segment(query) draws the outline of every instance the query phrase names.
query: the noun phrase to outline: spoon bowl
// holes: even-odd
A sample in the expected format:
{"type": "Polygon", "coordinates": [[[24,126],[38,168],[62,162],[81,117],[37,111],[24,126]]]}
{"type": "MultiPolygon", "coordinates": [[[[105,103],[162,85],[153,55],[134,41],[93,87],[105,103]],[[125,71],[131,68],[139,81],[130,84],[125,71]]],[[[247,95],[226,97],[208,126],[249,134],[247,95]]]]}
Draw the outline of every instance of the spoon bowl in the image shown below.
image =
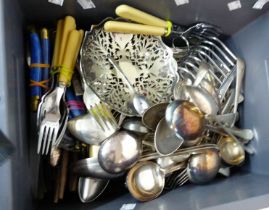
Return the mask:
{"type": "Polygon", "coordinates": [[[219,170],[221,165],[221,163],[219,155],[218,150],[208,149],[209,150],[205,150],[202,152],[197,154],[193,154],[189,159],[187,167],[187,173],[189,180],[193,183],[198,184],[202,184],[206,183],[210,181],[215,177],[219,170]]]}
{"type": "Polygon", "coordinates": [[[160,103],[152,106],[148,109],[145,112],[142,117],[142,121],[144,125],[148,128],[152,130],[155,130],[157,126],[160,121],[165,115],[165,111],[168,105],[168,103],[160,103]]]}
{"type": "Polygon", "coordinates": [[[75,137],[79,140],[87,144],[93,144],[97,145],[99,144],[107,138],[117,131],[118,127],[112,127],[112,126],[108,129],[103,129],[93,116],[89,113],[88,114],[82,115],[74,118],[68,121],[68,129],[73,136],[75,137]]]}
{"type": "Polygon", "coordinates": [[[157,152],[158,153],[163,156],[172,154],[173,153],[181,146],[184,141],[185,140],[181,137],[178,137],[175,133],[169,126],[166,121],[164,117],[159,123],[156,129],[154,137],[154,145],[157,152]]]}
{"type": "Polygon", "coordinates": [[[121,127],[128,131],[134,132],[140,134],[145,134],[149,133],[149,129],[143,125],[142,121],[141,123],[141,118],[136,117],[133,117],[129,118],[125,118],[122,123],[121,127]]]}
{"type": "Polygon", "coordinates": [[[219,103],[217,103],[215,98],[206,90],[202,88],[195,86],[183,85],[185,86],[181,86],[181,88],[180,95],[178,95],[174,98],[182,100],[187,100],[191,102],[201,109],[204,113],[211,115],[215,115],[218,113],[219,109],[219,103]]]}
{"type": "Polygon", "coordinates": [[[231,136],[225,136],[227,137],[223,137],[219,140],[218,144],[220,151],[220,155],[223,160],[227,163],[231,165],[239,165],[243,163],[245,159],[245,152],[244,148],[241,143],[230,137],[231,136]]]}
{"type": "Polygon", "coordinates": [[[162,192],[164,188],[165,182],[165,176],[177,170],[184,168],[185,164],[186,163],[178,164],[175,166],[170,167],[163,169],[156,163],[149,161],[145,161],[137,164],[129,171],[126,180],[127,186],[129,190],[133,197],[140,201],[148,201],[153,199],[159,196],[162,192]]]}
{"type": "Polygon", "coordinates": [[[204,129],[203,128],[204,123],[205,125],[205,120],[204,115],[200,110],[200,109],[190,102],[182,100],[175,100],[169,104],[166,110],[165,115],[166,122],[167,122],[171,129],[175,130],[177,136],[178,136],[186,140],[192,140],[202,135],[204,129]]]}
{"type": "Polygon", "coordinates": [[[135,135],[130,133],[131,132],[124,131],[120,131],[115,134],[109,138],[104,141],[101,145],[98,154],[98,159],[100,164],[103,169],[109,173],[115,174],[116,173],[120,173],[128,169],[134,165],[138,160],[140,156],[142,145],[141,141],[139,141],[135,135]]]}
{"type": "Polygon", "coordinates": [[[79,178],[78,187],[78,194],[81,202],[86,203],[92,202],[93,201],[97,199],[103,192],[106,188],[109,183],[109,180],[105,180],[92,178],[86,177],[81,177],[79,178]]]}

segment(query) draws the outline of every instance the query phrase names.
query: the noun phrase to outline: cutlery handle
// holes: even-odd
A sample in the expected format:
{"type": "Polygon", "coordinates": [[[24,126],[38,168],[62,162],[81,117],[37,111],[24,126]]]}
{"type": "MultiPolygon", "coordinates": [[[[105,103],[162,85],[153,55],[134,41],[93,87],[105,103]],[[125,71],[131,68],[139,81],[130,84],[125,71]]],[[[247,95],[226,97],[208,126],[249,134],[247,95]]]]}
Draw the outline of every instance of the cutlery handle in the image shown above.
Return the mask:
{"type": "Polygon", "coordinates": [[[40,85],[39,84],[39,83],[42,79],[42,73],[40,65],[41,63],[41,45],[39,37],[37,33],[33,32],[31,32],[30,37],[31,58],[31,66],[30,75],[31,85],[30,83],[31,89],[31,95],[32,99],[31,100],[32,106],[32,110],[35,111],[36,111],[38,106],[39,100],[42,94],[42,90],[40,85]]]}
{"type": "Polygon", "coordinates": [[[66,16],[64,20],[62,33],[61,37],[61,41],[59,55],[59,61],[58,59],[59,64],[62,64],[64,59],[64,57],[66,53],[65,51],[67,47],[67,43],[69,34],[71,31],[76,29],[76,25],[75,20],[74,18],[70,16],[66,16]]]}
{"type": "Polygon", "coordinates": [[[236,80],[235,91],[235,95],[234,104],[233,113],[236,113],[237,112],[238,104],[241,88],[244,75],[245,69],[245,65],[244,61],[240,58],[237,58],[236,67],[237,68],[236,71],[236,80]]]}
{"type": "Polygon", "coordinates": [[[66,99],[70,113],[69,111],[69,118],[73,118],[81,115],[86,113],[85,112],[86,108],[81,97],[77,96],[75,96],[74,91],[73,93],[72,87],[68,87],[66,91],[66,99]]]}
{"type": "Polygon", "coordinates": [[[59,79],[59,83],[61,83],[66,86],[69,86],[71,81],[72,76],[74,72],[74,59],[76,59],[77,48],[79,43],[80,37],[81,36],[79,31],[76,30],[72,30],[70,33],[67,41],[65,53],[63,59],[62,66],[60,72],[59,79]]]}
{"type": "Polygon", "coordinates": [[[147,25],[143,25],[139,24],[131,23],[116,21],[107,21],[104,25],[104,29],[107,33],[108,32],[129,33],[134,34],[154,35],[158,36],[162,36],[166,34],[167,32],[165,28],[155,26],[147,25]]]}
{"type": "Polygon", "coordinates": [[[121,5],[117,7],[115,11],[118,16],[131,20],[135,22],[147,25],[155,26],[160,27],[167,29],[167,28],[171,28],[172,24],[170,21],[166,21],[154,16],[142,11],[127,5],[121,5]]]}
{"type": "Polygon", "coordinates": [[[78,44],[76,47],[76,50],[72,66],[72,68],[75,68],[76,64],[77,58],[79,54],[80,49],[84,35],[84,31],[83,30],[79,30],[80,35],[79,39],[78,44]]]}
{"type": "Polygon", "coordinates": [[[48,88],[49,82],[49,78],[50,78],[49,74],[50,56],[50,45],[48,31],[46,28],[43,28],[41,31],[41,35],[42,57],[42,64],[47,64],[48,66],[43,68],[42,73],[42,80],[46,83],[44,83],[48,88]]]}
{"type": "Polygon", "coordinates": [[[234,127],[232,128],[225,127],[225,131],[228,133],[231,133],[236,136],[244,140],[249,141],[253,139],[254,137],[253,131],[250,129],[239,129],[234,127]]]}
{"type": "Polygon", "coordinates": [[[56,33],[56,37],[55,41],[53,54],[52,67],[58,66],[60,65],[59,58],[61,43],[62,33],[64,20],[60,19],[59,21],[58,19],[56,33]]]}

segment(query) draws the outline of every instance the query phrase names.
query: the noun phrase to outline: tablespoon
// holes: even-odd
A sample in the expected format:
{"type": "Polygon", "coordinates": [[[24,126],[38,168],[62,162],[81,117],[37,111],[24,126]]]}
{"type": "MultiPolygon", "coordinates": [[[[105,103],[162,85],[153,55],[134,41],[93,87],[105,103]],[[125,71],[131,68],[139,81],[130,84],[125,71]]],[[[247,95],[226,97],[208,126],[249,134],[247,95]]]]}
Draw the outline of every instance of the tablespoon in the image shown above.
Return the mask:
{"type": "Polygon", "coordinates": [[[150,103],[146,97],[142,95],[137,93],[129,80],[123,72],[119,65],[116,62],[113,58],[108,56],[109,57],[107,57],[109,61],[113,66],[116,70],[117,72],[121,74],[126,82],[126,83],[128,87],[131,92],[131,95],[134,108],[137,113],[141,116],[142,116],[146,109],[147,109],[150,107],[150,103]]]}
{"type": "MultiPolygon", "coordinates": [[[[157,164],[153,162],[149,161],[145,161],[137,164],[130,170],[127,176],[127,186],[130,192],[137,200],[144,201],[148,201],[153,199],[159,196],[162,192],[164,188],[165,182],[165,177],[169,174],[181,169],[185,169],[185,162],[180,163],[174,166],[170,166],[166,168],[162,168],[157,164]]],[[[216,175],[220,167],[220,160],[217,150],[211,150],[207,149],[200,153],[191,156],[188,162],[186,173],[191,182],[200,184],[205,183],[213,179],[216,175]]]]}
{"type": "MultiPolygon", "coordinates": [[[[81,202],[86,203],[91,202],[98,198],[101,195],[108,185],[110,181],[111,180],[104,179],[100,179],[89,177],[81,177],[79,178],[78,187],[78,194],[81,201],[81,202]]],[[[90,146],[89,153],[91,158],[92,157],[96,157],[98,153],[99,147],[94,145],[95,146],[90,146]]]]}
{"type": "Polygon", "coordinates": [[[137,162],[140,157],[142,145],[140,140],[132,133],[125,131],[119,131],[104,141],[101,145],[98,154],[98,159],[101,167],[106,171],[113,174],[123,172],[131,167],[137,162]]]}
{"type": "Polygon", "coordinates": [[[242,144],[231,137],[229,136],[224,136],[226,137],[222,137],[218,142],[218,144],[220,151],[220,155],[223,160],[227,163],[231,165],[239,165],[243,163],[245,159],[245,152],[244,148],[242,144]]]}
{"type": "Polygon", "coordinates": [[[143,125],[142,120],[141,122],[141,118],[135,117],[128,117],[124,119],[121,126],[122,126],[122,128],[128,131],[130,131],[140,134],[145,134],[149,133],[149,129],[143,125]]]}
{"type": "Polygon", "coordinates": [[[142,121],[144,125],[148,128],[152,130],[155,130],[157,126],[160,121],[165,115],[165,111],[168,105],[168,103],[160,103],[152,106],[145,111],[142,117],[142,121]]]}
{"type": "Polygon", "coordinates": [[[175,166],[169,167],[165,169],[161,168],[158,164],[150,161],[143,161],[145,162],[140,162],[137,164],[132,168],[130,170],[127,175],[126,182],[129,191],[135,199],[136,199],[140,201],[148,201],[153,199],[159,196],[162,192],[164,188],[165,182],[165,176],[177,170],[184,168],[185,163],[178,164],[175,166]]]}
{"type": "Polygon", "coordinates": [[[180,137],[179,137],[175,134],[174,130],[171,129],[164,118],[158,123],[155,133],[154,138],[154,145],[157,152],[158,153],[163,156],[172,154],[173,153],[180,148],[180,147],[184,141],[184,139],[180,137]]]}
{"type": "Polygon", "coordinates": [[[79,178],[78,187],[78,194],[81,202],[86,203],[92,202],[93,201],[97,199],[104,191],[109,183],[109,180],[104,180],[87,177],[81,177],[79,178]]]}
{"type": "MultiPolygon", "coordinates": [[[[203,112],[191,102],[182,100],[177,100],[170,103],[166,109],[165,118],[167,122],[170,126],[176,133],[179,136],[186,140],[188,139],[190,140],[194,139],[198,137],[203,133],[206,128],[214,132],[221,133],[221,134],[226,133],[237,136],[247,141],[253,138],[253,132],[248,129],[242,130],[233,128],[229,128],[222,125],[217,121],[220,126],[215,126],[208,124],[208,117],[207,120],[203,112]]],[[[210,116],[212,120],[215,116],[210,116]]]]}
{"type": "Polygon", "coordinates": [[[199,70],[198,71],[194,82],[193,85],[182,85],[174,90],[174,97],[175,99],[186,100],[190,101],[200,108],[204,113],[212,115],[216,115],[218,112],[220,107],[219,103],[218,98],[214,98],[208,91],[198,86],[202,81],[208,72],[209,67],[206,63],[202,62],[199,66],[199,70]]]}
{"type": "Polygon", "coordinates": [[[229,171],[229,170],[223,168],[222,170],[221,165],[221,160],[219,154],[217,150],[207,149],[209,150],[204,150],[203,152],[192,155],[188,160],[187,166],[185,169],[175,176],[167,183],[169,189],[173,189],[174,188],[182,185],[188,181],[189,181],[195,184],[204,184],[210,181],[219,173],[226,175],[228,175],[229,171]]]}

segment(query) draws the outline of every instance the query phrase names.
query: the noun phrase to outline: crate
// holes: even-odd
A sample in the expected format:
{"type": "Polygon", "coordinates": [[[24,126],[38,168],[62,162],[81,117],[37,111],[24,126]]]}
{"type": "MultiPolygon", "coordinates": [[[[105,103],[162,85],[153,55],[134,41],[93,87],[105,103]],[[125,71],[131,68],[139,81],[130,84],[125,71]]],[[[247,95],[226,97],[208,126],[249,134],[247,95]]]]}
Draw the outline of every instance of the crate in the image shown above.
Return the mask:
{"type": "Polygon", "coordinates": [[[16,146],[16,151],[12,158],[0,167],[0,209],[7,210],[27,210],[36,209],[57,210],[92,209],[96,210],[119,209],[125,204],[136,204],[135,210],[148,210],[209,209],[215,210],[228,209],[261,209],[269,206],[269,167],[266,163],[269,159],[269,113],[267,109],[269,100],[269,19],[268,4],[261,10],[251,9],[255,1],[241,1],[241,8],[230,12],[227,5],[231,0],[190,0],[189,4],[176,7],[175,0],[148,0],[144,1],[134,0],[117,1],[99,0],[94,1],[96,9],[84,10],[73,0],[65,0],[63,7],[54,5],[45,0],[1,0],[0,6],[0,128],[16,146]],[[32,132],[29,124],[36,116],[30,116],[26,98],[27,82],[27,70],[25,60],[25,28],[27,24],[53,25],[56,19],[68,14],[75,16],[80,26],[89,30],[92,23],[97,23],[107,16],[114,16],[114,8],[121,3],[129,4],[160,17],[169,19],[178,24],[186,25],[200,21],[207,22],[219,26],[228,37],[226,43],[231,46],[236,54],[245,59],[247,66],[244,84],[245,101],[241,111],[240,124],[244,127],[253,129],[256,138],[251,143],[257,154],[250,157],[245,167],[227,179],[218,179],[207,185],[187,185],[172,191],[165,193],[157,199],[144,203],[136,202],[130,194],[124,191],[118,194],[110,193],[90,204],[82,204],[76,199],[68,199],[59,205],[49,204],[50,201],[40,203],[34,199],[32,191],[35,187],[36,179],[34,173],[38,157],[36,153],[36,134],[32,132]]]}

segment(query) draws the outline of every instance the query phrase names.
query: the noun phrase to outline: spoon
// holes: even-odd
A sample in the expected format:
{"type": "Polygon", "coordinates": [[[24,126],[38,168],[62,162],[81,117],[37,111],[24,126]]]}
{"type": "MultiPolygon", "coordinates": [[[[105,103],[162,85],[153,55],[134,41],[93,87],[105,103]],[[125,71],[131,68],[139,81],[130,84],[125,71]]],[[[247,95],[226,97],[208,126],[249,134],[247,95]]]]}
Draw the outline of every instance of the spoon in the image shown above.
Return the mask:
{"type": "Polygon", "coordinates": [[[140,162],[137,164],[132,168],[130,170],[127,175],[126,181],[129,192],[131,193],[134,198],[140,201],[148,201],[153,199],[159,196],[162,192],[164,188],[165,182],[165,176],[177,170],[184,168],[185,163],[182,163],[175,166],[169,167],[165,169],[163,169],[156,163],[149,161],[143,161],[145,162],[140,162]]]}
{"type": "Polygon", "coordinates": [[[144,125],[148,128],[152,130],[155,130],[157,126],[160,121],[165,115],[165,111],[169,103],[160,103],[152,106],[145,111],[142,117],[142,121],[144,125]]]}
{"type": "Polygon", "coordinates": [[[174,130],[171,129],[164,118],[159,122],[159,123],[157,126],[154,137],[154,145],[157,152],[158,153],[163,156],[172,154],[173,153],[181,146],[184,141],[184,139],[179,137],[175,134],[174,130]]]}
{"type": "Polygon", "coordinates": [[[224,136],[226,137],[222,137],[219,141],[218,144],[220,151],[220,155],[223,160],[227,163],[231,165],[239,165],[243,163],[245,159],[245,152],[244,148],[241,143],[230,137],[228,136],[224,136]]]}
{"type": "Polygon", "coordinates": [[[217,150],[211,149],[207,149],[199,153],[191,155],[189,159],[188,160],[187,167],[173,178],[173,180],[168,180],[168,189],[172,189],[176,187],[181,186],[188,181],[191,181],[192,183],[199,184],[203,184],[208,182],[212,180],[216,175],[218,173],[222,174],[226,176],[229,174],[229,168],[221,168],[221,164],[220,157],[217,150]]]}
{"type": "Polygon", "coordinates": [[[146,109],[147,109],[150,107],[150,103],[145,96],[141,95],[137,93],[129,80],[123,72],[119,65],[116,62],[112,57],[108,56],[108,58],[109,62],[113,65],[117,72],[118,72],[122,75],[125,80],[128,87],[131,92],[131,95],[134,108],[137,113],[141,116],[142,116],[146,109]]]}
{"type": "MultiPolygon", "coordinates": [[[[207,124],[207,120],[203,112],[197,107],[189,101],[177,100],[170,103],[166,109],[165,118],[167,122],[170,126],[175,131],[177,135],[185,140],[192,140],[201,136],[206,128],[214,132],[222,134],[226,132],[230,135],[235,135],[246,141],[248,141],[253,138],[253,132],[248,129],[243,129],[229,128],[222,125],[216,120],[219,126],[215,126],[207,124]]],[[[211,120],[215,116],[210,116],[211,120]]]]}
{"type": "MultiPolygon", "coordinates": [[[[108,185],[110,181],[111,180],[93,178],[91,177],[81,177],[79,178],[78,187],[78,194],[81,201],[81,202],[86,203],[93,201],[96,199],[101,195],[108,185]]],[[[90,157],[97,157],[99,148],[99,146],[93,145],[92,144],[89,148],[89,153],[90,157]]]]}
{"type": "Polygon", "coordinates": [[[100,165],[97,158],[93,157],[89,158],[88,158],[80,160],[74,163],[73,168],[73,172],[77,174],[82,177],[88,177],[102,179],[111,179],[119,177],[123,175],[123,173],[116,174],[112,174],[105,171],[100,165]]]}
{"type": "Polygon", "coordinates": [[[81,202],[86,203],[91,202],[98,198],[104,191],[108,185],[109,184],[109,180],[105,180],[92,178],[88,177],[81,177],[79,178],[78,187],[78,194],[81,201],[81,202]]]}
{"type": "MultiPolygon", "coordinates": [[[[159,196],[162,192],[164,188],[165,182],[165,177],[169,174],[181,169],[185,168],[185,162],[180,163],[174,166],[170,166],[165,168],[161,168],[158,164],[150,161],[146,161],[144,162],[140,162],[133,167],[129,172],[127,176],[127,186],[130,192],[136,200],[144,201],[148,201],[153,199],[159,196]]],[[[219,170],[220,166],[220,159],[218,154],[218,150],[208,149],[200,153],[192,155],[189,159],[187,166],[186,174],[191,182],[199,184],[205,183],[211,180],[215,177],[219,170]]]]}
{"type": "Polygon", "coordinates": [[[141,118],[135,117],[129,117],[124,119],[121,126],[122,126],[125,130],[130,131],[141,134],[145,134],[149,133],[149,129],[143,125],[142,121],[141,123],[141,118]]]}
{"type": "Polygon", "coordinates": [[[202,81],[208,73],[209,65],[203,62],[201,62],[201,63],[194,82],[193,85],[182,85],[174,90],[174,98],[177,99],[183,100],[187,100],[193,103],[198,107],[205,113],[208,114],[215,115],[218,113],[219,109],[219,102],[217,97],[214,98],[206,89],[197,86],[202,82],[202,81]]]}
{"type": "Polygon", "coordinates": [[[99,123],[97,123],[95,117],[93,117],[89,112],[88,114],[82,115],[74,118],[68,121],[68,129],[72,135],[81,141],[87,144],[99,144],[114,133],[115,133],[118,128],[116,127],[110,126],[110,123],[108,123],[109,129],[108,128],[104,129],[101,127],[99,123]]]}
{"type": "Polygon", "coordinates": [[[200,109],[205,113],[211,115],[215,115],[217,114],[219,110],[219,106],[217,102],[216,104],[216,99],[206,90],[202,88],[196,86],[192,86],[186,85],[181,87],[181,94],[174,98],[182,100],[187,100],[195,104],[200,109]]]}
{"type": "Polygon", "coordinates": [[[219,154],[217,150],[208,149],[198,154],[195,154],[190,157],[187,166],[187,175],[189,179],[192,183],[198,184],[202,184],[206,183],[210,181],[215,177],[219,170],[221,165],[219,154]]]}
{"type": "Polygon", "coordinates": [[[142,145],[141,141],[139,141],[135,135],[130,133],[131,132],[123,131],[119,131],[103,142],[100,147],[98,155],[98,159],[101,167],[106,171],[109,173],[115,174],[116,173],[120,173],[128,169],[134,165],[138,160],[140,156],[142,145]]]}

